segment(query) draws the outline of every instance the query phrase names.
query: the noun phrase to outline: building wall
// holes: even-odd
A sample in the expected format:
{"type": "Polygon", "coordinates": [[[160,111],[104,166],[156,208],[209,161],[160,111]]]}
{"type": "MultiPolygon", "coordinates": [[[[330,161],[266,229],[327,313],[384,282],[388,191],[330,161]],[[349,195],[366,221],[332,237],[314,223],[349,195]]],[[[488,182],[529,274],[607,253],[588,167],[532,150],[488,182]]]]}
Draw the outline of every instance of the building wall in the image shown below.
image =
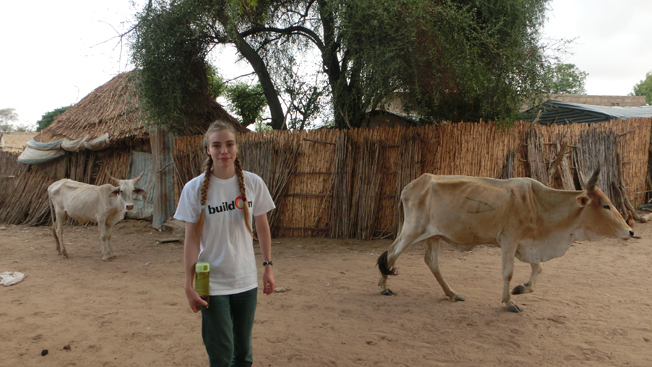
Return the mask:
{"type": "Polygon", "coordinates": [[[4,151],[15,152],[21,152],[24,150],[26,143],[39,133],[33,132],[14,132],[10,133],[0,133],[0,150],[4,151]]]}
{"type": "Polygon", "coordinates": [[[368,118],[363,119],[360,128],[374,128],[382,126],[389,127],[394,127],[396,126],[409,127],[413,125],[398,116],[386,113],[380,113],[368,118]]]}
{"type": "Polygon", "coordinates": [[[564,94],[562,95],[551,95],[550,98],[556,100],[572,103],[592,105],[603,106],[639,107],[641,106],[645,106],[646,96],[608,96],[586,95],[578,95],[564,94]]]}

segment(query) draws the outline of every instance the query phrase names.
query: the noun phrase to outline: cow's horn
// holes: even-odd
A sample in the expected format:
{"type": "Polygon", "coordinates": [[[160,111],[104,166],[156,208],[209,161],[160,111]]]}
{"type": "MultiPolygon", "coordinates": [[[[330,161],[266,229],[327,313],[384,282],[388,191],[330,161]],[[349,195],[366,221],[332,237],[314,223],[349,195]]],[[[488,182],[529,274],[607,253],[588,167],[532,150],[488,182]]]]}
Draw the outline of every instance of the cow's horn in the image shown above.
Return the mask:
{"type": "Polygon", "coordinates": [[[134,184],[138,182],[143,176],[145,171],[143,171],[140,175],[135,178],[134,179],[134,184]]]}
{"type": "Polygon", "coordinates": [[[590,179],[587,181],[586,186],[587,191],[594,191],[595,189],[596,183],[597,183],[600,171],[600,167],[598,167],[594,172],[590,179]]]}
{"type": "Polygon", "coordinates": [[[112,176],[107,172],[107,176],[117,185],[119,185],[119,180],[112,176]]]}

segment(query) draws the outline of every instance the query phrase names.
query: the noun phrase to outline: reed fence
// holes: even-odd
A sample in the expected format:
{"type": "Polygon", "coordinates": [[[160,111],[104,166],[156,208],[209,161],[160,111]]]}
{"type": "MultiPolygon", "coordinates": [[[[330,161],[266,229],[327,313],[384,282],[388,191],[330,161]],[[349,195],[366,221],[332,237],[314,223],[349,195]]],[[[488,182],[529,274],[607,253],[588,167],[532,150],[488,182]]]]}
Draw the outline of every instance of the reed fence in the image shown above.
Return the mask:
{"type": "MultiPolygon", "coordinates": [[[[400,206],[400,193],[405,185],[423,173],[464,175],[499,178],[532,177],[549,186],[561,189],[581,189],[585,179],[600,165],[602,172],[598,183],[623,215],[645,201],[648,176],[648,156],[652,119],[628,119],[588,125],[580,124],[547,126],[523,122],[507,128],[491,123],[464,123],[405,128],[401,127],[369,129],[300,131],[276,131],[240,135],[240,154],[244,169],[259,174],[267,183],[278,207],[271,215],[271,227],[275,236],[288,237],[328,236],[334,238],[354,238],[365,239],[395,236],[402,221],[400,206]]],[[[185,182],[201,173],[202,161],[205,156],[200,135],[175,139],[176,188],[177,198],[185,182]]]]}
{"type": "MultiPolygon", "coordinates": [[[[240,154],[244,169],[259,174],[267,184],[277,207],[270,215],[270,225],[275,236],[288,237],[322,236],[365,239],[395,236],[402,221],[400,194],[405,185],[425,172],[447,175],[452,174],[499,178],[532,177],[552,187],[563,189],[581,189],[586,178],[598,165],[603,170],[598,183],[621,213],[625,214],[646,201],[651,176],[648,169],[652,120],[639,118],[601,123],[545,126],[523,122],[507,128],[491,123],[464,123],[405,128],[401,127],[369,129],[292,131],[240,134],[240,154]]],[[[69,153],[47,164],[28,166],[16,163],[16,153],[0,152],[0,223],[37,225],[50,223],[47,187],[58,179],[67,178],[98,185],[110,182],[108,176],[127,177],[131,149],[110,149],[99,152],[69,153]]],[[[201,135],[175,138],[174,149],[176,199],[187,181],[201,173],[205,155],[201,135]]]]}
{"type": "Polygon", "coordinates": [[[60,179],[67,178],[86,183],[100,185],[110,182],[109,174],[115,177],[126,177],[129,164],[130,150],[110,150],[99,153],[87,150],[77,153],[67,154],[45,164],[27,166],[17,162],[18,153],[0,152],[0,223],[9,224],[42,225],[50,224],[51,220],[47,190],[48,186],[60,179]]]}

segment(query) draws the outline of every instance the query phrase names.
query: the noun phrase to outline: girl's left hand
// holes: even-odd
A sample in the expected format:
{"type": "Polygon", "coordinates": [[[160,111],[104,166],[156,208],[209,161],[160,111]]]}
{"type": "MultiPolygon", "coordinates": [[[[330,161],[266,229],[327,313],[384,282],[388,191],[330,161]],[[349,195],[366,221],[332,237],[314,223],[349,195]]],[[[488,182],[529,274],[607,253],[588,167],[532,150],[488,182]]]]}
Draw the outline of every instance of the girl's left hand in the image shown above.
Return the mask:
{"type": "Polygon", "coordinates": [[[263,293],[267,295],[269,295],[273,293],[274,292],[275,282],[273,274],[272,265],[267,265],[269,266],[265,266],[265,268],[263,276],[263,293]]]}

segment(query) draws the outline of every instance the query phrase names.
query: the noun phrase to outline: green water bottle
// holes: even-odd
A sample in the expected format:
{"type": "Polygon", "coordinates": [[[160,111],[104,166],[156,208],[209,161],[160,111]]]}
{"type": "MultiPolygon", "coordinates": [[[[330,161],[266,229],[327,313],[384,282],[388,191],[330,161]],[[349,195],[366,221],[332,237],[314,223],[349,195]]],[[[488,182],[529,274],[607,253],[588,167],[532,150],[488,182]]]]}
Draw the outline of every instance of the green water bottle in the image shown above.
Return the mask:
{"type": "MultiPolygon", "coordinates": [[[[197,262],[195,268],[195,289],[198,294],[203,301],[209,302],[209,293],[210,277],[210,264],[206,262],[197,262]]],[[[204,309],[208,308],[208,305],[204,306],[198,306],[197,309],[204,309]]]]}

